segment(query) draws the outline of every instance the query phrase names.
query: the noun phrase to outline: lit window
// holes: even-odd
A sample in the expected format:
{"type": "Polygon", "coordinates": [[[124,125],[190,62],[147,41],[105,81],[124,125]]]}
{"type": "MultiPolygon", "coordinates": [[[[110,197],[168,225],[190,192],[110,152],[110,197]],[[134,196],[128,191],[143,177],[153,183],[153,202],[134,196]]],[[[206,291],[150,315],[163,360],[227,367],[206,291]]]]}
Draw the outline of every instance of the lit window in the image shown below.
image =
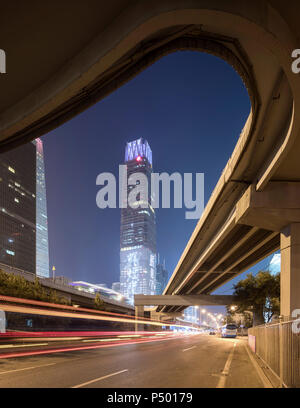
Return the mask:
{"type": "Polygon", "coordinates": [[[19,203],[19,199],[18,198],[14,198],[14,200],[15,202],[19,203]]]}
{"type": "Polygon", "coordinates": [[[13,256],[15,255],[15,252],[10,250],[6,250],[6,253],[13,256]]]}

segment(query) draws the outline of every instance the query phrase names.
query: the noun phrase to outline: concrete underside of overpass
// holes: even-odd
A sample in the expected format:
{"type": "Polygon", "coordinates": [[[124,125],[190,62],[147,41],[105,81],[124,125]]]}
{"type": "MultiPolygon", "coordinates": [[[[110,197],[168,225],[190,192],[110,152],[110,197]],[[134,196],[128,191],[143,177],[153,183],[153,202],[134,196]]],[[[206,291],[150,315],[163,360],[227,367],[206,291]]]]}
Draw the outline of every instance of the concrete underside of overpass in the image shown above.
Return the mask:
{"type": "MultiPolygon", "coordinates": [[[[192,50],[211,53],[227,61],[240,75],[248,91],[252,109],[234,150],[186,247],[165,290],[166,295],[208,294],[279,248],[282,252],[281,297],[282,314],[289,315],[293,309],[300,308],[300,241],[299,192],[300,174],[299,163],[300,141],[300,76],[292,72],[292,51],[300,47],[300,27],[298,21],[300,5],[298,0],[255,0],[246,2],[210,0],[150,0],[146,2],[118,0],[105,4],[95,0],[80,2],[63,1],[41,2],[30,0],[23,4],[13,0],[1,6],[0,27],[1,48],[7,53],[7,74],[0,74],[0,152],[36,138],[55,128],[106,96],[163,56],[178,50],[192,50]]],[[[181,311],[181,306],[163,306],[164,311],[181,311]]]]}
{"type": "Polygon", "coordinates": [[[143,306],[158,306],[162,305],[175,306],[183,306],[187,307],[192,306],[209,306],[224,305],[228,305],[232,304],[234,297],[229,295],[134,295],[134,303],[136,307],[143,306]]]}
{"type": "MultiPolygon", "coordinates": [[[[219,306],[230,305],[233,303],[234,297],[229,295],[134,295],[135,314],[136,318],[143,318],[145,314],[145,306],[158,306],[163,307],[168,306],[180,308],[180,309],[192,306],[219,306]]],[[[153,310],[149,313],[151,313],[151,317],[157,320],[164,320],[173,319],[177,317],[181,317],[183,313],[177,312],[169,312],[161,313],[153,310]]]]}

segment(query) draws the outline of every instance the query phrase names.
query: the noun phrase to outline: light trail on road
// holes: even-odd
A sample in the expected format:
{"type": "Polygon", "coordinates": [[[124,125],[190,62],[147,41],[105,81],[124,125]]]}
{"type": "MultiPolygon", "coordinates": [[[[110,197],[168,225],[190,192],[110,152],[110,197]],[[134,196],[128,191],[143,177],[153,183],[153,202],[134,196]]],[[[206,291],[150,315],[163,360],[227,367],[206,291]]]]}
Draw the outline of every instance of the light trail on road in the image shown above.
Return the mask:
{"type": "Polygon", "coordinates": [[[96,340],[94,345],[84,346],[76,346],[60,348],[52,348],[44,350],[39,350],[24,352],[8,353],[4,353],[0,354],[0,359],[14,358],[18,357],[31,356],[45,354],[49,354],[65,352],[72,351],[77,351],[102,348],[113,347],[136,344],[144,343],[159,342],[179,339],[183,337],[182,335],[177,335],[173,334],[162,338],[163,337],[156,338],[152,337],[150,338],[146,338],[138,339],[134,338],[132,341],[125,339],[123,341],[120,339],[112,339],[112,344],[108,344],[110,343],[99,345],[96,340]]]}

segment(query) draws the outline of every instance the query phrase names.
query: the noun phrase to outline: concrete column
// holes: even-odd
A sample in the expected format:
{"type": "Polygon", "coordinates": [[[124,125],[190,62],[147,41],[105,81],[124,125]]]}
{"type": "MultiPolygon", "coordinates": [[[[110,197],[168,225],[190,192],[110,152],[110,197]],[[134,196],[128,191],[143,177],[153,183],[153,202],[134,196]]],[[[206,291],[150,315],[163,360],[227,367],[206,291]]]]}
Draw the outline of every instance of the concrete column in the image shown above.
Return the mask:
{"type": "Polygon", "coordinates": [[[282,316],[291,316],[293,309],[300,309],[300,223],[293,223],[281,231],[281,287],[280,306],[281,310],[280,312],[282,316]]]}
{"type": "Polygon", "coordinates": [[[143,305],[141,306],[135,306],[135,317],[136,321],[135,326],[135,331],[143,331],[144,329],[144,325],[136,322],[138,321],[136,320],[140,320],[144,319],[144,307],[143,305]]]}

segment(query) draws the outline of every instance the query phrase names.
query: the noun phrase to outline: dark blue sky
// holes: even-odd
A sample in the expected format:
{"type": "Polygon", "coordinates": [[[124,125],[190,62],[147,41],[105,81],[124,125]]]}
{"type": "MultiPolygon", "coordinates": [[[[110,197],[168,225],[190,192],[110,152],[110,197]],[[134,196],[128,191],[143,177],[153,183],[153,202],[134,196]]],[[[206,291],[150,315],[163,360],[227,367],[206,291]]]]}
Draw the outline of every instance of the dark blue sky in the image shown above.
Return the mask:
{"type": "MultiPolygon", "coordinates": [[[[93,283],[105,283],[111,286],[112,282],[119,280],[120,209],[100,210],[96,205],[96,176],[102,172],[112,172],[117,175],[118,165],[123,163],[126,142],[143,137],[147,139],[153,152],[153,168],[155,172],[205,173],[205,201],[206,203],[237,141],[250,110],[249,98],[240,77],[227,63],[213,56],[195,52],[179,52],[163,58],[124,86],[77,117],[43,137],[45,158],[50,250],[50,265],[56,265],[56,275],[63,275],[75,280],[84,280],[93,283]]],[[[167,269],[171,275],[197,222],[185,219],[185,209],[158,209],[156,213],[157,219],[157,250],[166,260],[167,269]]],[[[217,292],[226,292],[231,287],[231,283],[217,292]]]]}

